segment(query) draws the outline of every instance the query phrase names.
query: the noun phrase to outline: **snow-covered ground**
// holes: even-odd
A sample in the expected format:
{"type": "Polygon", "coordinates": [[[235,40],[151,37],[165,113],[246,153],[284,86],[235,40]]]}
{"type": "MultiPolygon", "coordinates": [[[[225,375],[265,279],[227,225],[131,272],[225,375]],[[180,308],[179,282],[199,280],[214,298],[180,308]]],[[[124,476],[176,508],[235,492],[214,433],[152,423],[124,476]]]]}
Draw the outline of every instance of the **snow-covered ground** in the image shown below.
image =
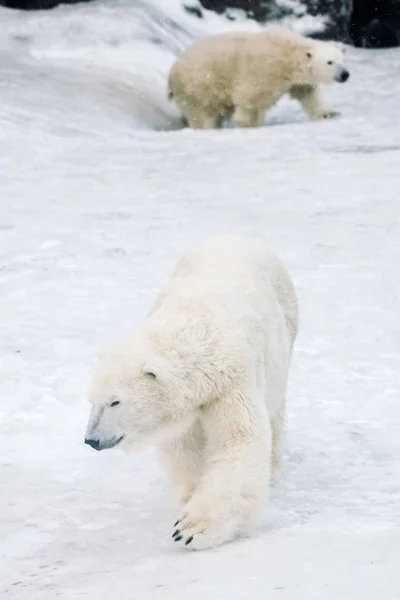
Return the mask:
{"type": "Polygon", "coordinates": [[[2,11],[0,86],[0,598],[24,600],[125,600],[182,599],[265,600],[398,600],[400,596],[400,271],[400,180],[399,51],[349,51],[350,83],[326,90],[332,106],[343,111],[341,120],[309,123],[294,103],[285,100],[268,115],[266,128],[247,131],[231,129],[216,132],[154,131],[178,127],[177,112],[165,102],[165,75],[176,53],[194,38],[227,25],[217,17],[197,22],[171,1],[171,21],[148,19],[146,10],[120,1],[99,6],[65,7],[41,15],[2,11]],[[140,321],[177,258],[190,246],[217,230],[259,235],[277,249],[293,275],[301,301],[301,330],[290,375],[285,471],[274,487],[256,535],[209,552],[186,552],[175,547],[170,537],[177,510],[169,485],[152,448],[130,457],[115,451],[96,453],[82,443],[89,407],[84,397],[98,349],[130,332],[140,321]]]}

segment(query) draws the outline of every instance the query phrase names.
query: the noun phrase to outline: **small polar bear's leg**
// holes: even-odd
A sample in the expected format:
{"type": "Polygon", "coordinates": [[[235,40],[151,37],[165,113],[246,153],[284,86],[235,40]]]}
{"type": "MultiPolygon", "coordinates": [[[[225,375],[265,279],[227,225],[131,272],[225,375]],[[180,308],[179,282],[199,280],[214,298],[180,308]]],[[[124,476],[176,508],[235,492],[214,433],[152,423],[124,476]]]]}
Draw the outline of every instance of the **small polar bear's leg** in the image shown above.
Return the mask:
{"type": "Polygon", "coordinates": [[[340,115],[341,113],[327,109],[322,98],[321,92],[318,86],[304,85],[298,85],[292,87],[289,92],[289,95],[294,99],[299,101],[305,113],[313,120],[332,118],[340,115]]]}
{"type": "Polygon", "coordinates": [[[186,433],[166,441],[161,442],[159,446],[159,451],[161,458],[165,465],[172,481],[178,500],[181,504],[185,504],[189,501],[200,478],[203,461],[203,452],[205,444],[205,438],[203,429],[201,423],[197,421],[186,433]]]}
{"type": "Polygon", "coordinates": [[[259,127],[263,124],[264,116],[264,112],[256,109],[250,109],[237,106],[235,109],[232,117],[235,124],[239,127],[248,128],[259,127]]]}
{"type": "Polygon", "coordinates": [[[192,549],[203,549],[217,546],[230,540],[248,527],[260,511],[262,501],[269,484],[272,436],[268,415],[261,399],[256,409],[252,399],[245,399],[240,393],[223,398],[203,409],[204,424],[207,438],[206,455],[203,474],[190,500],[184,508],[173,535],[174,540],[183,543],[192,549]]]}

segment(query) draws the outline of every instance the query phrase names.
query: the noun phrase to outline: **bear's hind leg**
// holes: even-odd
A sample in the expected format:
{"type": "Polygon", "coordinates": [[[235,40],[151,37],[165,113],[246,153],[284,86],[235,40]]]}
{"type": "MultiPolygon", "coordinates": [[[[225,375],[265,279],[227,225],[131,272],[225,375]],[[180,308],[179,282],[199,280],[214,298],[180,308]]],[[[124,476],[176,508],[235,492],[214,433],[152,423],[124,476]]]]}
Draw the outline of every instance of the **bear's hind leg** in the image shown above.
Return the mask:
{"type": "Polygon", "coordinates": [[[203,461],[203,452],[205,444],[205,438],[203,429],[201,423],[197,421],[188,431],[181,435],[159,444],[159,453],[168,471],[180,503],[185,504],[189,501],[195,489],[200,477],[203,461]]]}
{"type": "Polygon", "coordinates": [[[262,111],[255,109],[244,108],[236,105],[232,118],[234,122],[238,127],[247,128],[252,128],[259,127],[263,124],[264,118],[264,111],[262,111]]]}
{"type": "Polygon", "coordinates": [[[318,86],[306,85],[295,85],[290,89],[289,94],[292,98],[299,101],[304,111],[309,117],[312,120],[316,120],[336,117],[341,115],[339,112],[327,109],[322,98],[320,90],[318,86]]]}

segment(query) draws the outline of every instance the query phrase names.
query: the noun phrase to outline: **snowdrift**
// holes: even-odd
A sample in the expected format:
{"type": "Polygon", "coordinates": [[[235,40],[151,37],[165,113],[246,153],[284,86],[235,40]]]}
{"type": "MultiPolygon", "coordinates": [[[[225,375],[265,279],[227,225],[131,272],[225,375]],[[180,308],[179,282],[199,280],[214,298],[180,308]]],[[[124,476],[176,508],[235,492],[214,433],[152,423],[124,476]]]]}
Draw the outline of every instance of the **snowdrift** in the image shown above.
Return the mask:
{"type": "MultiPolygon", "coordinates": [[[[48,111],[47,95],[51,95],[53,105],[79,114],[82,120],[92,120],[99,111],[106,114],[111,123],[121,122],[121,126],[126,127],[126,114],[133,129],[168,130],[182,127],[180,116],[174,104],[167,100],[167,73],[176,56],[196,38],[227,30],[257,30],[262,26],[247,19],[231,21],[210,11],[203,11],[201,20],[186,12],[180,0],[169,0],[168,4],[160,0],[140,1],[116,0],[112,2],[98,2],[69,6],[62,6],[50,11],[26,13],[0,9],[3,37],[0,43],[3,75],[11,85],[18,79],[25,81],[24,90],[15,90],[9,101],[14,104],[15,94],[28,93],[33,113],[38,118],[45,118],[44,111],[48,111]],[[78,97],[74,90],[78,87],[80,91],[78,97]]],[[[306,15],[304,19],[297,17],[288,24],[303,32],[319,26],[306,15]]]]}

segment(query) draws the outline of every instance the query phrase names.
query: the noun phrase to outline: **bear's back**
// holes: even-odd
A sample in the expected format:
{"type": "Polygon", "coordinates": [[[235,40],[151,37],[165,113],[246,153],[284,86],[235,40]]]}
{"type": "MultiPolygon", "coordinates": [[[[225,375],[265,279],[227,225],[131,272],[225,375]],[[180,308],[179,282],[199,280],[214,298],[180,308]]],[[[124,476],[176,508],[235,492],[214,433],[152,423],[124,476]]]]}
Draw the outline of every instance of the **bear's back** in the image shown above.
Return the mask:
{"type": "Polygon", "coordinates": [[[269,314],[269,304],[276,299],[284,315],[292,341],[296,338],[298,323],[298,305],[293,283],[284,265],[274,252],[258,239],[226,234],[212,237],[183,256],[172,273],[171,280],[171,289],[179,287],[187,293],[192,294],[200,293],[222,299],[225,305],[248,305],[248,309],[260,314],[269,314]]]}

